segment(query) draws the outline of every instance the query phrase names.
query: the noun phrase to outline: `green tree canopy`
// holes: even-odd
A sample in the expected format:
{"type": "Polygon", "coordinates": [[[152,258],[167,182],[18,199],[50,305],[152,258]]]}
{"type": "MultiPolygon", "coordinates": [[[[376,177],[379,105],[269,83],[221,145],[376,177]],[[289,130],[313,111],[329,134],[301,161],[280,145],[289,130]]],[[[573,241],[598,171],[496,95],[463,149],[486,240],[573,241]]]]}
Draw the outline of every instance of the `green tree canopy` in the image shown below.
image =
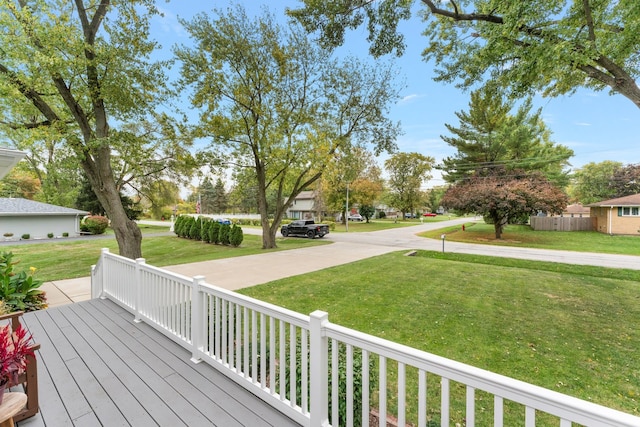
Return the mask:
{"type": "Polygon", "coordinates": [[[493,86],[487,86],[482,89],[472,92],[468,112],[462,111],[455,113],[460,121],[459,126],[445,125],[453,135],[440,137],[457,151],[454,155],[443,159],[444,179],[449,182],[455,182],[470,176],[478,169],[498,166],[507,169],[538,170],[559,186],[564,186],[568,183],[567,173],[564,169],[568,164],[568,160],[574,152],[566,146],[555,144],[550,140],[550,132],[541,119],[541,110],[531,113],[532,103],[530,98],[524,100],[513,115],[511,111],[516,107],[515,102],[504,100],[500,93],[493,86]]]}
{"type": "MultiPolygon", "coordinates": [[[[31,141],[61,141],[67,146],[88,179],[95,194],[108,215],[118,243],[120,254],[132,258],[141,257],[141,233],[135,222],[130,220],[121,202],[119,180],[124,174],[114,173],[114,156],[137,156],[132,151],[141,140],[126,130],[112,127],[116,123],[134,123],[149,118],[158,104],[167,100],[169,94],[163,72],[164,64],[154,63],[149,59],[157,44],[149,39],[149,20],[157,11],[153,0],[115,1],[75,0],[71,2],[32,0],[0,0],[0,43],[2,50],[0,65],[0,127],[5,134],[16,130],[39,133],[31,141]]],[[[153,118],[162,128],[168,120],[153,118]]]]}
{"type": "Polygon", "coordinates": [[[239,168],[251,168],[256,184],[258,208],[261,217],[264,248],[276,247],[275,235],[286,209],[299,193],[319,179],[326,165],[339,148],[375,140],[377,151],[394,149],[398,127],[385,116],[389,103],[398,96],[393,86],[393,74],[390,68],[378,64],[375,68],[366,66],[353,59],[337,60],[310,40],[300,28],[293,26],[286,28],[277,24],[275,18],[267,12],[254,19],[249,19],[243,7],[239,5],[225,12],[215,10],[213,19],[205,14],[198,15],[190,22],[182,22],[195,42],[194,47],[182,47],[175,50],[182,63],[182,80],[185,86],[194,87],[193,104],[202,111],[198,135],[210,139],[220,162],[239,168]],[[275,193],[275,210],[267,195],[275,193]],[[267,213],[274,210],[274,218],[271,222],[267,213]]]}
{"type": "Polygon", "coordinates": [[[615,190],[612,188],[611,183],[616,172],[622,168],[622,163],[613,161],[604,161],[597,163],[593,162],[589,163],[574,171],[569,193],[570,193],[572,200],[586,205],[592,203],[613,198],[615,197],[615,190]]]}
{"type": "Polygon", "coordinates": [[[422,197],[421,186],[431,178],[430,172],[433,167],[435,160],[434,158],[417,153],[397,153],[385,161],[385,168],[389,176],[388,183],[388,203],[403,213],[413,213],[416,208],[422,205],[422,197]]]}
{"type": "MultiPolygon", "coordinates": [[[[640,10],[636,1],[600,0],[539,0],[517,1],[491,0],[421,0],[426,27],[424,34],[429,40],[423,55],[426,60],[434,60],[438,68],[436,80],[456,83],[461,87],[468,88],[482,81],[492,81],[509,90],[514,97],[540,92],[548,96],[569,94],[581,87],[597,90],[609,89],[611,93],[622,94],[640,108],[640,89],[636,83],[640,73],[639,59],[640,49],[640,10]]],[[[377,56],[391,52],[403,53],[405,40],[398,30],[399,21],[410,19],[414,1],[396,0],[365,1],[339,0],[328,2],[320,0],[303,0],[304,7],[287,11],[302,23],[307,30],[320,32],[320,42],[327,46],[335,46],[343,44],[346,30],[358,28],[365,22],[369,32],[370,51],[377,56]]]]}

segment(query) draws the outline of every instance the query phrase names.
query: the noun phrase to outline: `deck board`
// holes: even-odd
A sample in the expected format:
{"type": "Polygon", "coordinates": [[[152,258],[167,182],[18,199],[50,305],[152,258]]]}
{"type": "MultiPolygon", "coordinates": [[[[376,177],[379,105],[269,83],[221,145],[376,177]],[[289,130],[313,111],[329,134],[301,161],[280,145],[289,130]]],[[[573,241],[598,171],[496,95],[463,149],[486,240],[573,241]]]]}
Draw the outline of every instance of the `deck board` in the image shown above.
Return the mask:
{"type": "Polygon", "coordinates": [[[18,427],[63,426],[297,426],[297,424],[207,364],[191,362],[189,352],[144,323],[134,323],[132,315],[111,301],[105,300],[91,300],[83,302],[25,314],[22,320],[42,347],[37,353],[40,411],[36,416],[18,423],[18,427]]]}

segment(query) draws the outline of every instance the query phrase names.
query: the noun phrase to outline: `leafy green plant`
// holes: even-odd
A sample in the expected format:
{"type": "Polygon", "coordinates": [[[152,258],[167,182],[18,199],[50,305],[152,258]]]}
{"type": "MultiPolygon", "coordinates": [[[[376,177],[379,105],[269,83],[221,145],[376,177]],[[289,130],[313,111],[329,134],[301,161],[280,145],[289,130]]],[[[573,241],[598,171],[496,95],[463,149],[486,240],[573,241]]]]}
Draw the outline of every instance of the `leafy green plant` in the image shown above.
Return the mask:
{"type": "Polygon", "coordinates": [[[220,243],[220,228],[221,224],[214,220],[210,228],[209,233],[210,235],[209,240],[211,243],[218,244],[220,243]]]}
{"type": "Polygon", "coordinates": [[[229,235],[229,240],[231,245],[235,247],[239,247],[242,242],[244,237],[243,234],[242,228],[235,224],[231,227],[231,229],[229,235]]]}
{"type": "Polygon", "coordinates": [[[18,262],[13,260],[13,252],[3,252],[0,256],[0,301],[2,299],[10,312],[21,310],[28,311],[33,311],[46,308],[46,300],[44,291],[37,289],[42,285],[42,281],[34,278],[35,268],[31,267],[29,273],[22,271],[17,273],[13,271],[14,267],[18,262]]]}
{"type": "Polygon", "coordinates": [[[80,225],[81,231],[88,232],[92,234],[103,234],[108,226],[109,225],[109,221],[106,217],[98,215],[92,215],[83,218],[80,225]]]}
{"type": "Polygon", "coordinates": [[[230,244],[229,235],[231,226],[227,224],[220,224],[219,235],[219,240],[221,244],[225,245],[229,245],[230,244]]]}
{"type": "Polygon", "coordinates": [[[30,234],[24,234],[20,237],[24,240],[26,240],[30,239],[30,234]]]}
{"type": "Polygon", "coordinates": [[[54,233],[48,233],[47,236],[48,238],[52,238],[54,237],[54,233]]]}
{"type": "Polygon", "coordinates": [[[67,232],[63,232],[62,235],[62,237],[68,237],[69,235],[69,233],[67,232]]]}

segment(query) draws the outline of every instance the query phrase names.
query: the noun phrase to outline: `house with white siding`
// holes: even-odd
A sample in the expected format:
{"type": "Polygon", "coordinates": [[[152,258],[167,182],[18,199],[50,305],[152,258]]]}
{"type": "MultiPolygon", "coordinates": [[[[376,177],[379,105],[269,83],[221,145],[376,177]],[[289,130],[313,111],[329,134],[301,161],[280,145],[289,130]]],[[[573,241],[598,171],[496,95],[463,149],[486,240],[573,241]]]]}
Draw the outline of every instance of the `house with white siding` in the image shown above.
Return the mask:
{"type": "Polygon", "coordinates": [[[67,235],[71,237],[80,235],[80,220],[90,212],[33,201],[21,198],[0,198],[0,239],[19,240],[22,235],[29,234],[31,239],[46,238],[50,235],[54,237],[60,237],[67,235]]]}

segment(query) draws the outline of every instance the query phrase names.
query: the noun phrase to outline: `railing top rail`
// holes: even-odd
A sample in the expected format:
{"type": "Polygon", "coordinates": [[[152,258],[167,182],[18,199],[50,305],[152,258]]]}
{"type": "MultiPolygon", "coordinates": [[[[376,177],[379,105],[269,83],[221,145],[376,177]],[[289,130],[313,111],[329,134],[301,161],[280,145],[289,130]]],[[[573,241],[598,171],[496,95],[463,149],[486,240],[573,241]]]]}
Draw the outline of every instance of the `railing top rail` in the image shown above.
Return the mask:
{"type": "Polygon", "coordinates": [[[206,283],[200,285],[199,289],[205,293],[224,298],[224,299],[264,314],[284,321],[307,330],[309,329],[309,316],[272,304],[259,300],[206,283]]]}
{"type": "Polygon", "coordinates": [[[108,251],[104,251],[103,250],[102,255],[106,257],[111,258],[120,262],[134,266],[135,266],[136,262],[135,260],[116,254],[112,253],[108,251]]]}
{"type": "Polygon", "coordinates": [[[561,417],[569,417],[571,421],[588,425],[619,427],[625,426],[632,427],[640,426],[640,418],[629,414],[547,389],[439,356],[328,322],[324,328],[327,337],[408,365],[415,367],[496,395],[543,411],[561,417]]]}

